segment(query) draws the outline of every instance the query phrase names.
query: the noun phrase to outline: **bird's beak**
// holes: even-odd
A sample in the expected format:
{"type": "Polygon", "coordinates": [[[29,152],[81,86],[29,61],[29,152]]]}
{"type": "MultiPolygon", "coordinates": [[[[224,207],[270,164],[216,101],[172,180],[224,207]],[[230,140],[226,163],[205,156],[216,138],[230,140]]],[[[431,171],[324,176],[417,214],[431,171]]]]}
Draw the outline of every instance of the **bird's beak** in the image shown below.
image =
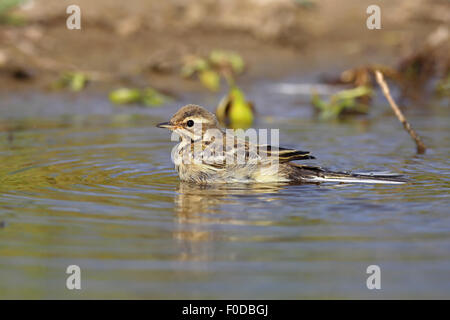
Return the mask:
{"type": "Polygon", "coordinates": [[[160,128],[166,128],[170,129],[174,127],[173,126],[170,122],[165,122],[157,124],[157,127],[160,128]]]}

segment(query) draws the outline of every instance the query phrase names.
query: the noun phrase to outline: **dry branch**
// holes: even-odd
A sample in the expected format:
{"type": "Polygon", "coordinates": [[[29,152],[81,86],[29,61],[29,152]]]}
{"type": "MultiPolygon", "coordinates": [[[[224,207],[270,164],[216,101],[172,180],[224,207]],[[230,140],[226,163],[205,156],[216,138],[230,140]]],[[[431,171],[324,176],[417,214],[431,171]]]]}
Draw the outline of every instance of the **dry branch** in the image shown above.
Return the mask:
{"type": "Polygon", "coordinates": [[[425,145],[415,131],[414,131],[409,123],[392,97],[388,86],[384,79],[383,74],[378,70],[375,71],[377,81],[381,88],[383,93],[388,101],[395,114],[406,130],[410,135],[416,144],[418,154],[424,154],[426,150],[426,146],[425,145]]]}

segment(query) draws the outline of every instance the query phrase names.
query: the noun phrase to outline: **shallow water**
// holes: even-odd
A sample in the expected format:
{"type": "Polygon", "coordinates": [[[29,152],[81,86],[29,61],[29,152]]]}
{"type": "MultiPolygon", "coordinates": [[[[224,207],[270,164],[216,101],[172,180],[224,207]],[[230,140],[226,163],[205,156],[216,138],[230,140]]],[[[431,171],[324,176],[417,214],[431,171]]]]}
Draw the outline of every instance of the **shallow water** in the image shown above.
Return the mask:
{"type": "Polygon", "coordinates": [[[151,109],[112,107],[101,97],[72,98],[34,94],[2,97],[0,114],[0,298],[433,298],[450,298],[450,256],[449,179],[449,107],[437,106],[409,110],[407,116],[431,148],[425,155],[415,156],[413,143],[383,102],[368,118],[339,123],[320,122],[312,119],[306,96],[286,95],[276,90],[275,84],[262,82],[249,85],[246,89],[258,106],[259,116],[258,127],[281,128],[279,141],[283,145],[311,151],[318,159],[311,162],[336,170],[380,170],[406,174],[412,181],[405,185],[314,184],[302,185],[239,185],[203,188],[179,182],[169,158],[173,143],[168,132],[154,127],[156,123],[164,121],[184,103],[191,102],[212,105],[217,99],[211,96],[187,96],[165,108],[151,109]],[[68,291],[65,286],[67,265],[80,265],[82,272],[82,290],[68,291]],[[368,290],[366,268],[373,263],[381,267],[381,290],[368,290]]]}

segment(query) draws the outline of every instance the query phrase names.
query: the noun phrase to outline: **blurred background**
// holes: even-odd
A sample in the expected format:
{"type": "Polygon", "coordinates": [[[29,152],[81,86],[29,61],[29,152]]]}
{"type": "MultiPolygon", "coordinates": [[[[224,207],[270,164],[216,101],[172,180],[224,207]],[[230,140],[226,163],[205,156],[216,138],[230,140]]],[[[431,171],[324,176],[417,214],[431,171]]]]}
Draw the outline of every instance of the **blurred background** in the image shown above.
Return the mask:
{"type": "MultiPolygon", "coordinates": [[[[92,80],[91,87],[107,89],[122,84],[138,86],[153,86],[178,93],[196,89],[194,84],[179,76],[182,68],[193,57],[205,57],[214,50],[233,50],[241,56],[246,64],[245,77],[270,77],[296,71],[306,72],[312,70],[339,72],[349,68],[372,64],[386,64],[395,68],[414,54],[424,50],[428,36],[439,27],[449,28],[449,3],[445,0],[380,1],[382,30],[369,30],[366,26],[366,9],[373,1],[346,1],[342,3],[325,0],[251,0],[147,1],[131,0],[125,3],[113,0],[85,1],[32,0],[3,0],[0,9],[0,89],[45,88],[66,72],[82,72],[92,80]],[[66,8],[72,4],[79,5],[81,12],[81,30],[66,29],[66,8]]],[[[440,58],[439,77],[448,70],[448,53],[440,58]]],[[[439,49],[448,52],[448,38],[443,37],[447,47],[439,49]]]]}

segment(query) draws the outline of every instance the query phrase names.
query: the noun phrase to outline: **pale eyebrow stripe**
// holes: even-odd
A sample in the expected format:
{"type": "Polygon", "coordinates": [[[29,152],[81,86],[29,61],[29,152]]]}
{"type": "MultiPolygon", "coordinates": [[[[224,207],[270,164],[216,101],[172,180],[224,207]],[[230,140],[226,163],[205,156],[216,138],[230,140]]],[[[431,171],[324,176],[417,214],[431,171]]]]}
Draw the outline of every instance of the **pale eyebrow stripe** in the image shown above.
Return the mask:
{"type": "Polygon", "coordinates": [[[193,117],[189,117],[187,118],[182,122],[185,123],[190,120],[193,120],[195,124],[196,123],[209,123],[209,120],[204,118],[193,117]]]}

